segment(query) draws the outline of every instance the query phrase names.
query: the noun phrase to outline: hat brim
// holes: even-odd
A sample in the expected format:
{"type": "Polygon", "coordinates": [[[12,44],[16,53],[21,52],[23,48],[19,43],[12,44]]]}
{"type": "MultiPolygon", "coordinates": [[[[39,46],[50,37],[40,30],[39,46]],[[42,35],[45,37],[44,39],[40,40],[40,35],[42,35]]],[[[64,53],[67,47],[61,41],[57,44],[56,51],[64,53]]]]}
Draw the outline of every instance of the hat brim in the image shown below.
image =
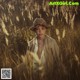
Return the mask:
{"type": "Polygon", "coordinates": [[[47,29],[51,28],[49,26],[51,25],[43,25],[39,24],[34,26],[32,26],[28,29],[34,31],[35,31],[38,26],[39,25],[43,26],[44,27],[47,29]]]}

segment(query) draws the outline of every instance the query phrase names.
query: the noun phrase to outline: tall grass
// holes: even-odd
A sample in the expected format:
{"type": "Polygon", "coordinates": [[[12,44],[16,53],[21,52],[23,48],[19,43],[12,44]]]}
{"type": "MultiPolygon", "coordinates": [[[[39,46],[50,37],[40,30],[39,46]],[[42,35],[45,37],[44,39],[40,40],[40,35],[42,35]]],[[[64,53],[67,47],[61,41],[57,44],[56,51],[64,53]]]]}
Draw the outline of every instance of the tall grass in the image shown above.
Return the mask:
{"type": "Polygon", "coordinates": [[[50,29],[47,31],[50,36],[56,39],[57,42],[60,48],[60,51],[62,63],[66,74],[65,76],[62,72],[60,73],[61,79],[59,77],[55,76],[57,80],[79,80],[80,78],[80,28],[79,24],[80,20],[78,17],[80,17],[79,12],[80,11],[78,6],[66,6],[68,7],[62,6],[54,6],[52,7],[48,6],[48,1],[34,0],[34,3],[33,0],[27,1],[29,0],[1,0],[0,3],[0,40],[0,68],[5,67],[9,67],[13,68],[13,80],[32,80],[32,57],[30,57],[29,55],[26,57],[26,63],[25,61],[25,57],[24,56],[26,55],[27,43],[29,41],[35,36],[34,32],[28,29],[31,27],[33,20],[37,17],[42,17],[49,23],[50,29]],[[26,65],[22,63],[24,63],[24,61],[26,64],[26,65]],[[25,68],[25,67],[27,64],[27,68],[25,68]],[[28,60],[27,58],[29,56],[29,58],[28,60]]]}

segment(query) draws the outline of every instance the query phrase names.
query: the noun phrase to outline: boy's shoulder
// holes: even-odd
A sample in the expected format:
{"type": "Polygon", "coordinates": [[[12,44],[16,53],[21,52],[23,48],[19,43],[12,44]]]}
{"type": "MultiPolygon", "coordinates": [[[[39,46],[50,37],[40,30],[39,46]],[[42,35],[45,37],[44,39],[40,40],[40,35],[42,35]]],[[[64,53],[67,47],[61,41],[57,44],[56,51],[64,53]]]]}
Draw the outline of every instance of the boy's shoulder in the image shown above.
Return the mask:
{"type": "Polygon", "coordinates": [[[50,36],[46,35],[46,39],[49,41],[54,42],[56,42],[56,40],[50,36]]]}
{"type": "Polygon", "coordinates": [[[33,39],[28,42],[28,46],[29,45],[33,44],[36,39],[36,37],[33,38],[33,39]]]}

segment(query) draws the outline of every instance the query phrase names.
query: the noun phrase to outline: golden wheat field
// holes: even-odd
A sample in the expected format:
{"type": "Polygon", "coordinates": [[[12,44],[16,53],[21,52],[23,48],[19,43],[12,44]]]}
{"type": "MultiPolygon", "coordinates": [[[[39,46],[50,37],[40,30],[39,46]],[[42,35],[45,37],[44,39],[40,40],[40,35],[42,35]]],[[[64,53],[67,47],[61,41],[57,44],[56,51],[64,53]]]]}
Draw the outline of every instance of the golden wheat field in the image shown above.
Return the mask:
{"type": "MultiPolygon", "coordinates": [[[[60,49],[61,58],[63,67],[64,67],[64,74],[61,70],[59,73],[60,74],[55,76],[55,80],[80,80],[80,6],[49,6],[48,4],[49,0],[0,0],[0,68],[3,68],[8,67],[13,69],[13,76],[12,80],[33,80],[32,77],[32,65],[31,60],[33,59],[29,56],[30,57],[29,59],[25,59],[26,52],[28,44],[27,43],[35,36],[34,32],[33,32],[29,29],[32,25],[33,21],[36,17],[41,17],[45,19],[49,25],[50,29],[47,30],[47,34],[56,39],[60,49]],[[27,69],[25,69],[23,62],[26,61],[27,69]],[[22,67],[19,66],[23,65],[22,67]],[[25,71],[22,71],[23,70],[25,71]]],[[[57,1],[59,0],[55,0],[53,1],[57,1]]],[[[73,1],[75,0],[71,0],[73,1]]],[[[38,78],[37,80],[39,80],[38,78]]]]}

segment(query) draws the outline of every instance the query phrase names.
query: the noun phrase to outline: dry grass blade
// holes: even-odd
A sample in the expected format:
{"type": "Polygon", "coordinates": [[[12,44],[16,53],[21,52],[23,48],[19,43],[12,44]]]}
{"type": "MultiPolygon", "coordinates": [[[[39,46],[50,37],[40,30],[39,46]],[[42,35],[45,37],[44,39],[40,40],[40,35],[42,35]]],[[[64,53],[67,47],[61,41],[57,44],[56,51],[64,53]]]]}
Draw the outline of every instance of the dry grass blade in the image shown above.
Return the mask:
{"type": "Polygon", "coordinates": [[[4,22],[2,21],[4,20],[1,20],[1,24],[3,32],[8,36],[9,36],[9,34],[7,30],[4,22]]]}

